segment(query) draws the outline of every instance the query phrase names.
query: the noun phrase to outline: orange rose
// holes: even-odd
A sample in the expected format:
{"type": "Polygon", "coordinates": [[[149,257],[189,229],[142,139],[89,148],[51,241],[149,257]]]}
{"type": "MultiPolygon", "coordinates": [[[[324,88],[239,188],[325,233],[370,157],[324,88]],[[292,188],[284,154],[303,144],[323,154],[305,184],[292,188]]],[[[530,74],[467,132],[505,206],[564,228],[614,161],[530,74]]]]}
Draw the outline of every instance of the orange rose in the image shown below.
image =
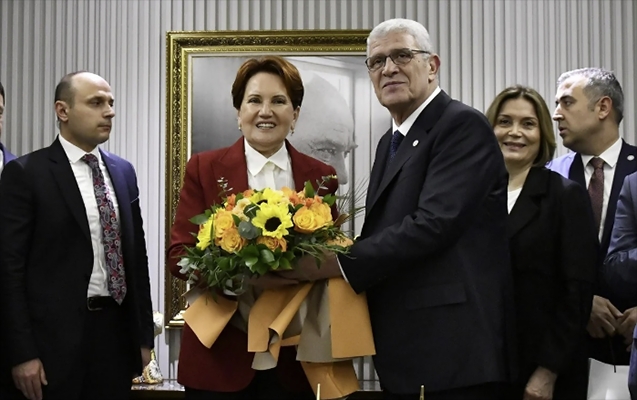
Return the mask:
{"type": "Polygon", "coordinates": [[[269,249],[273,251],[279,247],[283,253],[287,250],[287,241],[283,238],[278,239],[273,237],[265,236],[259,236],[256,240],[256,244],[262,244],[266,245],[269,249]]]}
{"type": "Polygon", "coordinates": [[[231,212],[226,210],[220,210],[216,211],[214,224],[215,238],[221,238],[226,230],[233,228],[236,229],[233,217],[231,212]]]}
{"type": "Polygon", "coordinates": [[[246,245],[246,240],[242,237],[240,235],[236,226],[231,228],[225,229],[221,237],[217,237],[215,240],[215,244],[220,247],[227,252],[232,253],[236,252],[242,249],[246,245]]]}
{"type": "Polygon", "coordinates": [[[318,215],[325,221],[322,227],[330,225],[333,221],[330,207],[325,203],[321,200],[314,203],[309,207],[314,213],[318,215]]]}
{"type": "Polygon", "coordinates": [[[328,245],[332,245],[344,247],[346,248],[351,246],[354,244],[353,240],[348,237],[344,236],[338,236],[338,237],[328,240],[327,243],[328,245]]]}
{"type": "Polygon", "coordinates": [[[232,210],[235,207],[236,203],[236,195],[234,194],[230,194],[232,195],[228,196],[225,204],[225,209],[228,211],[232,210]]]}
{"type": "Polygon", "coordinates": [[[326,220],[325,222],[324,218],[309,207],[304,206],[297,210],[293,217],[294,226],[294,230],[301,233],[310,234],[314,232],[325,225],[326,220]]]}

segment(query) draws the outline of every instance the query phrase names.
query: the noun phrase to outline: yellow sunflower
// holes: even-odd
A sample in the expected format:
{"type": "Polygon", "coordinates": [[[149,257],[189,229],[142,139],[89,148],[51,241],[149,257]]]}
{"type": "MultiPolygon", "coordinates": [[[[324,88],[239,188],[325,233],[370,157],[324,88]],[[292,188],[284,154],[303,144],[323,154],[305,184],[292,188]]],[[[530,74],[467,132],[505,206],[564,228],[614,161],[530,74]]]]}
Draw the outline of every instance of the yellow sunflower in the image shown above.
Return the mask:
{"type": "Polygon", "coordinates": [[[283,205],[273,205],[265,202],[260,204],[260,209],[256,212],[256,216],[252,220],[252,224],[256,227],[262,229],[262,235],[272,237],[279,239],[289,234],[287,228],[293,227],[293,223],[290,215],[287,206],[283,205]]]}
{"type": "Polygon", "coordinates": [[[204,250],[210,245],[212,237],[212,232],[214,215],[212,215],[205,223],[201,225],[197,237],[197,242],[196,247],[201,250],[204,250]]]}

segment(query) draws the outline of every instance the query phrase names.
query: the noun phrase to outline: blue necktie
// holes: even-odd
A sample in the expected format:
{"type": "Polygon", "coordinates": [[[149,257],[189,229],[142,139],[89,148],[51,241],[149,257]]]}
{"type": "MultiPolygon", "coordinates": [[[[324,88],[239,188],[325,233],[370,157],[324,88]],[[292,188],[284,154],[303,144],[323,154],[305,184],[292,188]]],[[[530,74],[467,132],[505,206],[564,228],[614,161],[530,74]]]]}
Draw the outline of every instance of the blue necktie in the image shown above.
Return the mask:
{"type": "Polygon", "coordinates": [[[388,162],[389,163],[392,161],[396,154],[400,144],[403,140],[405,136],[398,130],[396,130],[393,134],[391,141],[388,162]]]}

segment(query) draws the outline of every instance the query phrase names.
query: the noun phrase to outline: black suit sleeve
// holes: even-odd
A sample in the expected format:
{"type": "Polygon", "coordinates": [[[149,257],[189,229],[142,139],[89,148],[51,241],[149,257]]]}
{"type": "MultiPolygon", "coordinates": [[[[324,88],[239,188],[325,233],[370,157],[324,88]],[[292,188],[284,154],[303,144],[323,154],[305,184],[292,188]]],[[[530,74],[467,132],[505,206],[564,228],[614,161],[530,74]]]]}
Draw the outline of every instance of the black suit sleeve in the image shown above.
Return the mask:
{"type": "Polygon", "coordinates": [[[14,161],[6,165],[2,172],[2,177],[0,181],[0,302],[2,309],[2,318],[7,322],[4,326],[4,344],[10,365],[14,366],[39,357],[37,347],[34,339],[30,317],[30,308],[27,300],[26,265],[32,239],[35,210],[33,193],[29,180],[21,163],[14,161]]]}
{"type": "Polygon", "coordinates": [[[131,207],[133,221],[135,254],[136,257],[134,266],[136,275],[135,283],[136,303],[138,308],[137,313],[139,317],[139,339],[140,343],[143,347],[154,348],[154,332],[153,311],[151,294],[147,250],[139,200],[139,192],[135,172],[131,167],[130,177],[131,183],[129,190],[131,191],[130,195],[133,200],[131,207]]]}
{"type": "Polygon", "coordinates": [[[596,274],[596,267],[599,257],[599,246],[595,227],[586,192],[578,184],[571,184],[566,187],[561,200],[560,213],[560,230],[559,234],[560,246],[559,273],[558,277],[563,283],[562,297],[556,302],[557,305],[537,356],[537,364],[557,373],[564,371],[569,367],[577,351],[581,351],[584,345],[582,341],[587,339],[585,333],[592,306],[593,292],[593,284],[596,274]]]}
{"type": "Polygon", "coordinates": [[[495,187],[495,182],[506,180],[502,155],[497,145],[493,131],[484,116],[475,110],[463,107],[437,124],[448,124],[438,133],[427,160],[423,160],[421,173],[426,174],[419,196],[417,209],[401,221],[371,236],[358,241],[353,245],[349,256],[339,256],[339,261],[346,277],[356,292],[362,292],[393,275],[402,273],[402,269],[416,263],[425,263],[428,258],[452,245],[463,233],[472,222],[478,210],[495,187]]]}

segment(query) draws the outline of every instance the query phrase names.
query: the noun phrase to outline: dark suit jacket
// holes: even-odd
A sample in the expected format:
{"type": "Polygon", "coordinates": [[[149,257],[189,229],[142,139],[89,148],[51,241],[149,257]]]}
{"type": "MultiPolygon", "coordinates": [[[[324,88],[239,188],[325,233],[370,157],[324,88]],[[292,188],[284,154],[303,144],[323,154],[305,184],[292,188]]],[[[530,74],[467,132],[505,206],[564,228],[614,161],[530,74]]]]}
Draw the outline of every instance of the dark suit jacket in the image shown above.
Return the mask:
{"type": "Polygon", "coordinates": [[[16,158],[15,155],[14,155],[6,149],[2,143],[0,143],[0,150],[3,154],[3,166],[5,165],[16,158]]]}
{"type": "Polygon", "coordinates": [[[621,298],[623,303],[637,305],[637,172],[626,177],[619,197],[611,241],[605,262],[604,275],[610,287],[614,289],[616,297],[621,298]]]}
{"type": "MultiPolygon", "coordinates": [[[[182,279],[187,279],[179,273],[180,268],[177,264],[185,246],[195,246],[195,238],[190,234],[198,228],[188,220],[214,204],[218,204],[222,201],[218,180],[222,178],[227,179],[230,194],[249,190],[247,166],[245,158],[244,140],[242,137],[231,147],[194,154],[187,163],[185,177],[175,218],[171,233],[171,244],[167,252],[167,261],[172,274],[182,279]]],[[[209,350],[198,339],[187,323],[183,329],[179,359],[178,382],[190,388],[212,391],[234,392],[242,390],[252,381],[255,371],[251,368],[253,354],[247,352],[247,335],[234,327],[229,325],[209,350]]],[[[287,149],[290,157],[296,190],[301,190],[308,179],[314,182],[328,175],[335,175],[335,169],[296,150],[286,141],[287,149]]],[[[299,363],[295,361],[296,353],[291,347],[283,347],[281,351],[277,370],[282,383],[291,391],[311,390],[299,363]]],[[[338,185],[336,180],[331,180],[327,183],[332,193],[336,191],[338,185]]]]}
{"type": "MultiPolygon", "coordinates": [[[[2,308],[5,367],[10,367],[38,357],[42,361],[50,386],[75,373],[70,367],[82,357],[80,345],[87,311],[87,289],[93,266],[93,253],[85,207],[70,164],[60,142],[56,139],[52,145],[19,158],[5,167],[0,182],[0,304],[2,308]]],[[[124,264],[128,291],[122,306],[126,308],[130,323],[125,329],[129,333],[131,357],[136,361],[131,374],[141,372],[140,346],[152,347],[154,342],[148,263],[135,173],[131,164],[117,156],[101,151],[115,190],[119,207],[124,264]]]]}
{"type": "Polygon", "coordinates": [[[344,274],[356,292],[366,292],[377,353],[374,362],[382,386],[393,393],[417,393],[422,384],[431,392],[491,382],[506,381],[509,375],[508,351],[514,332],[507,329],[505,318],[514,319],[507,309],[512,303],[512,283],[506,231],[507,207],[507,172],[492,129],[482,114],[440,92],[421,113],[401,144],[393,161],[386,167],[392,132],[387,132],[379,142],[366,200],[366,216],[360,238],[353,246],[349,257],[339,257],[344,274]]]}
{"type": "Polygon", "coordinates": [[[556,398],[585,398],[587,387],[586,327],[592,306],[593,290],[599,254],[599,245],[587,193],[580,185],[542,167],[535,167],[530,170],[518,199],[510,214],[508,226],[512,264],[514,272],[516,314],[520,369],[520,383],[525,384],[535,369],[540,365],[557,373],[556,398]]]}
{"type": "MultiPolygon", "coordinates": [[[[603,259],[608,251],[613,228],[619,195],[623,183],[626,176],[637,171],[637,148],[622,141],[622,146],[615,170],[612,188],[608,204],[601,243],[601,257],[598,264],[597,283],[594,289],[594,294],[608,299],[622,312],[627,309],[637,305],[637,303],[632,303],[617,295],[618,291],[606,281],[603,271],[603,259]]],[[[625,351],[626,346],[621,335],[608,339],[590,339],[590,356],[603,362],[627,365],[629,361],[629,353],[625,351]],[[611,341],[612,345],[607,342],[611,341]]],[[[578,182],[582,187],[587,188],[585,180],[583,163],[580,154],[571,152],[548,163],[547,167],[574,181],[578,182]]]]}

